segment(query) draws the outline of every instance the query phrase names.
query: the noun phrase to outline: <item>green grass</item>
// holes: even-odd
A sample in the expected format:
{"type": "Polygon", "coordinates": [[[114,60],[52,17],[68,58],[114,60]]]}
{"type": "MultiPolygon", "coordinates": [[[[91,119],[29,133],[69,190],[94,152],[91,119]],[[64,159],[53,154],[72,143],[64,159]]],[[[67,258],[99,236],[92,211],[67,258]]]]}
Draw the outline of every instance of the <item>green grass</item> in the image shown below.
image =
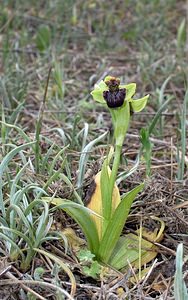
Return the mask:
{"type": "MultiPolygon", "coordinates": [[[[89,169],[93,170],[95,165],[101,165],[107,150],[107,145],[112,143],[111,124],[108,114],[100,105],[95,105],[89,95],[95,83],[104,78],[107,74],[119,76],[125,83],[136,82],[138,93],[135,98],[139,98],[143,94],[150,93],[150,99],[147,110],[140,114],[133,115],[129,133],[139,136],[140,129],[144,128],[150,131],[147,137],[165,141],[169,144],[171,136],[177,152],[173,157],[173,162],[178,164],[174,167],[173,180],[183,181],[187,175],[187,168],[185,156],[187,152],[186,136],[187,116],[186,110],[187,100],[187,85],[186,42],[184,1],[167,0],[119,1],[76,1],[70,0],[44,1],[2,0],[0,6],[0,100],[1,104],[0,115],[0,213],[1,257],[8,256],[18,270],[24,273],[27,278],[34,279],[35,262],[45,257],[49,258],[49,278],[61,291],[62,287],[61,279],[62,271],[69,272],[72,286],[74,279],[68,269],[71,269],[70,263],[65,254],[72,255],[65,236],[60,231],[50,229],[58,218],[55,212],[46,204],[38,199],[45,195],[70,199],[82,205],[85,187],[88,185],[86,175],[89,169]],[[50,274],[56,256],[61,256],[62,268],[54,274],[50,274]],[[52,68],[48,83],[48,71],[52,68]],[[50,251],[55,258],[48,256],[50,251]]],[[[120,173],[117,182],[125,193],[130,185],[129,179],[134,178],[135,182],[142,182],[145,178],[145,171],[138,176],[139,162],[144,169],[143,158],[148,162],[147,174],[151,176],[155,174],[155,167],[159,162],[170,163],[171,155],[169,148],[158,150],[157,146],[149,144],[148,156],[140,157],[137,139],[132,142],[128,140],[124,146],[124,152],[135,150],[136,154],[130,156],[126,154],[121,157],[120,173]]],[[[61,220],[64,226],[70,226],[69,219],[61,220]]],[[[27,299],[28,294],[21,289],[27,299]]],[[[42,268],[47,268],[42,261],[42,268]]],[[[164,175],[164,171],[158,170],[164,175]]],[[[42,282],[46,280],[45,275],[42,282]]]]}
{"type": "Polygon", "coordinates": [[[186,300],[188,297],[187,289],[183,278],[183,244],[179,244],[177,248],[176,255],[176,270],[174,282],[174,292],[175,300],[186,300]]]}

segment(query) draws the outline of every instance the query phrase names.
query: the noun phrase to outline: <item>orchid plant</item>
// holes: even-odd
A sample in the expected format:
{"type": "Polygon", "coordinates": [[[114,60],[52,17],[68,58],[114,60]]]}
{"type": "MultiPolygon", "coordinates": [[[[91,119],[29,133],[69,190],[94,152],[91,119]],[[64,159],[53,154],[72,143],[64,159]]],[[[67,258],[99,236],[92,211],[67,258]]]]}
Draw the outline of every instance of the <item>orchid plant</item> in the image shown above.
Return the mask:
{"type": "MultiPolygon", "coordinates": [[[[140,112],[146,105],[149,95],[147,95],[144,97],[136,100],[132,99],[132,98],[136,91],[136,84],[132,83],[127,85],[120,85],[120,79],[115,77],[107,76],[103,82],[103,80],[98,84],[95,85],[95,89],[91,93],[95,101],[102,103],[104,106],[108,107],[111,114],[114,130],[115,148],[114,159],[111,173],[109,177],[109,182],[108,187],[109,187],[107,203],[106,204],[108,208],[104,209],[104,211],[108,210],[107,216],[106,216],[109,221],[112,211],[112,194],[115,183],[120,162],[120,158],[123,144],[129,124],[130,120],[130,115],[132,111],[136,112],[140,112]]],[[[104,184],[101,185],[103,191],[104,184]]],[[[102,191],[102,194],[106,194],[106,192],[102,191]]],[[[117,204],[121,201],[116,200],[117,204]]],[[[105,198],[105,195],[102,197],[105,198]]]]}
{"type": "MultiPolygon", "coordinates": [[[[146,105],[149,95],[136,100],[133,97],[136,91],[136,84],[132,83],[125,85],[120,85],[120,79],[114,77],[108,76],[96,85],[94,89],[91,93],[93,99],[108,108],[112,117],[112,121],[114,129],[114,144],[103,163],[102,170],[95,176],[94,180],[95,188],[88,202],[84,205],[66,199],[56,198],[44,198],[44,200],[50,202],[56,206],[56,208],[61,208],[67,212],[81,227],[87,241],[87,247],[99,262],[105,263],[109,264],[118,269],[124,268],[127,264],[127,260],[132,263],[138,259],[138,251],[129,249],[129,244],[134,242],[131,236],[121,236],[124,225],[129,214],[132,203],[137,195],[143,188],[144,184],[142,183],[127,193],[121,196],[118,188],[116,184],[117,175],[120,162],[120,157],[124,141],[129,126],[131,111],[140,112],[146,105]],[[112,169],[110,167],[112,160],[112,169]]],[[[144,248],[152,248],[152,244],[145,240],[144,248]]],[[[139,253],[144,257],[147,251],[142,249],[139,253]]],[[[138,239],[136,239],[136,244],[138,247],[138,239]]],[[[144,262],[146,262],[148,258],[145,257],[144,262]]],[[[158,238],[155,236],[155,240],[158,238]]]]}

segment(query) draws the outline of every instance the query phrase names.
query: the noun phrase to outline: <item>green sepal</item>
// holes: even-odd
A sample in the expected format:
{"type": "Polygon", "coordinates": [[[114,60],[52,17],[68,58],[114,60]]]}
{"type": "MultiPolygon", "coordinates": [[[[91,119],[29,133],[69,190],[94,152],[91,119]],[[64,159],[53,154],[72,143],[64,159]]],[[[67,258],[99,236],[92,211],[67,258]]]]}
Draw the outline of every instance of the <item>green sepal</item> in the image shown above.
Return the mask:
{"type": "Polygon", "coordinates": [[[106,84],[102,79],[98,84],[95,85],[95,87],[100,89],[104,91],[104,90],[108,90],[108,88],[106,84]]]}
{"type": "Polygon", "coordinates": [[[106,104],[106,102],[103,97],[103,90],[99,89],[95,89],[91,92],[91,96],[92,95],[94,100],[100,103],[105,104],[106,104]]]}
{"type": "Polygon", "coordinates": [[[149,97],[149,95],[147,95],[142,98],[135,100],[131,99],[133,100],[130,101],[131,107],[132,108],[134,112],[138,112],[142,111],[145,107],[147,103],[147,101],[149,97]]]}
{"type": "Polygon", "coordinates": [[[94,90],[91,92],[91,96],[92,94],[94,100],[100,103],[105,104],[106,104],[106,102],[103,97],[103,92],[106,90],[108,90],[108,88],[104,81],[103,80],[101,81],[97,84],[95,84],[94,90]]]}
{"type": "Polygon", "coordinates": [[[135,93],[136,91],[136,83],[129,83],[131,84],[124,85],[120,85],[119,88],[122,89],[120,88],[125,88],[126,90],[126,95],[125,100],[130,100],[135,93]]]}

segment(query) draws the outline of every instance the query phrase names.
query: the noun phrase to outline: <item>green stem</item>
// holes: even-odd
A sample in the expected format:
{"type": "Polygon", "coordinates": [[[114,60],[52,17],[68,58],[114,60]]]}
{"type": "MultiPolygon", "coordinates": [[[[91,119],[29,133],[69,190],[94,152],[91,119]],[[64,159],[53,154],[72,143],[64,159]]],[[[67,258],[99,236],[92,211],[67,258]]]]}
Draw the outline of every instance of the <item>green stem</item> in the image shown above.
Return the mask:
{"type": "Polygon", "coordinates": [[[120,145],[116,145],[115,149],[115,153],[114,158],[112,170],[110,177],[110,202],[111,200],[110,206],[112,209],[112,197],[113,191],[117,176],[118,168],[119,168],[121,152],[122,148],[122,144],[120,147],[120,145]]]}
{"type": "Polygon", "coordinates": [[[28,269],[34,256],[35,252],[34,250],[30,249],[28,249],[27,255],[25,260],[23,261],[22,259],[21,268],[24,272],[25,271],[28,269]]]}

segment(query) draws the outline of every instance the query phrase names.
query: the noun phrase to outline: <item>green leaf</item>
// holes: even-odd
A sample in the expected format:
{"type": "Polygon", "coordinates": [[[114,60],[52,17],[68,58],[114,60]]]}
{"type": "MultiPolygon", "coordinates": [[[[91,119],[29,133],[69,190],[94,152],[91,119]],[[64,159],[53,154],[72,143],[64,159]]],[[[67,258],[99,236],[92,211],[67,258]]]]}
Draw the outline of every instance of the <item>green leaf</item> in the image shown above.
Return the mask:
{"type": "Polygon", "coordinates": [[[133,111],[138,112],[142,111],[146,105],[149,95],[147,95],[144,97],[136,100],[132,100],[131,102],[131,106],[133,110],[133,111]]]}
{"type": "Polygon", "coordinates": [[[124,272],[130,262],[132,267],[141,269],[141,265],[142,266],[153,260],[156,256],[158,252],[158,248],[152,242],[158,242],[162,241],[165,224],[161,219],[154,217],[151,218],[160,221],[160,228],[156,228],[152,231],[142,227],[134,232],[136,233],[130,233],[121,237],[118,241],[113,251],[109,261],[109,264],[115,268],[124,272]]]}
{"type": "Polygon", "coordinates": [[[87,240],[89,250],[94,254],[98,253],[99,243],[99,239],[97,231],[95,224],[90,215],[92,211],[82,205],[73,202],[65,199],[45,197],[41,199],[48,202],[50,202],[55,205],[56,205],[56,208],[60,208],[67,212],[78,224],[81,228],[87,240]]]}
{"type": "Polygon", "coordinates": [[[90,251],[86,249],[81,249],[83,250],[80,250],[77,256],[78,258],[81,262],[92,262],[94,257],[96,256],[90,252],[90,251]]]}
{"type": "MultiPolygon", "coordinates": [[[[109,263],[110,265],[118,270],[120,270],[124,269],[128,266],[128,262],[133,265],[133,263],[138,264],[139,258],[139,236],[136,235],[132,233],[129,234],[121,237],[120,237],[114,249],[110,258],[109,263]]],[[[141,253],[141,261],[145,254],[151,255],[151,259],[149,257],[149,261],[152,260],[153,258],[153,253],[151,250],[153,244],[143,239],[141,241],[142,248],[141,253]]],[[[156,256],[156,252],[154,252],[154,256],[156,256]]]]}
{"type": "Polygon", "coordinates": [[[140,161],[140,154],[139,152],[136,158],[135,163],[134,165],[133,165],[131,169],[121,172],[117,177],[116,184],[119,185],[121,181],[125,180],[127,178],[134,173],[137,169],[139,165],[140,161]]]}
{"type": "Polygon", "coordinates": [[[153,146],[150,140],[149,132],[148,128],[142,128],[140,131],[140,140],[142,144],[142,149],[140,150],[144,153],[143,154],[146,164],[146,173],[149,177],[150,175],[151,168],[151,164],[152,148],[153,146]]]}
{"type": "Polygon", "coordinates": [[[138,193],[143,189],[144,185],[145,184],[141,184],[126,194],[115,211],[113,216],[111,219],[107,228],[100,244],[99,252],[98,257],[102,262],[108,263],[110,257],[113,251],[120,236],[127,218],[133,201],[138,193]]]}
{"type": "Polygon", "coordinates": [[[109,168],[108,163],[108,159],[105,159],[103,163],[101,172],[100,181],[101,190],[102,204],[102,216],[104,217],[104,221],[103,226],[106,227],[105,222],[106,221],[108,222],[109,218],[110,220],[111,212],[111,206],[109,202],[110,200],[110,196],[109,187],[110,181],[108,169],[109,168]]]}
{"type": "Polygon", "coordinates": [[[97,278],[101,271],[101,266],[97,261],[93,261],[90,267],[86,266],[83,267],[83,272],[88,276],[90,276],[94,278],[95,279],[97,278]]]}
{"type": "Polygon", "coordinates": [[[131,265],[135,260],[137,260],[139,256],[139,245],[138,236],[135,235],[131,233],[125,236],[120,237],[113,251],[109,260],[109,263],[110,265],[118,270],[120,270],[124,268],[128,265],[128,261],[131,265]]]}
{"type": "Polygon", "coordinates": [[[185,17],[181,22],[181,23],[178,28],[177,39],[177,49],[179,52],[181,48],[185,47],[186,41],[186,22],[185,17]]]}
{"type": "Polygon", "coordinates": [[[38,30],[36,38],[36,45],[39,50],[42,51],[46,50],[50,45],[51,39],[51,34],[49,26],[45,25],[41,25],[38,30]]]}
{"type": "Polygon", "coordinates": [[[104,162],[102,168],[100,180],[101,191],[102,201],[102,215],[104,219],[103,218],[102,235],[103,235],[106,229],[110,219],[113,214],[115,210],[118,206],[120,202],[120,196],[118,188],[115,182],[111,182],[110,179],[111,173],[112,173],[109,167],[109,155],[107,159],[106,158],[104,162]],[[112,185],[111,189],[110,187],[111,183],[112,185]],[[112,191],[112,195],[110,191],[110,189],[112,191]]]}
{"type": "Polygon", "coordinates": [[[42,278],[45,272],[45,269],[42,267],[37,267],[34,271],[33,278],[34,276],[34,280],[41,281],[44,279],[42,278]]]}
{"type": "MultiPolygon", "coordinates": [[[[7,237],[7,232],[6,232],[6,234],[0,232],[0,237],[1,241],[4,240],[8,242],[9,244],[10,242],[11,247],[14,248],[15,252],[14,250],[13,256],[11,253],[9,253],[11,261],[12,260],[17,260],[19,255],[22,257],[22,261],[25,261],[25,254],[24,256],[23,252],[17,244],[18,243],[15,243],[8,235],[7,237]]],[[[10,231],[11,230],[7,227],[4,228],[6,231],[8,230],[10,231]]],[[[3,229],[2,225],[1,228],[2,229],[3,229]]],[[[12,231],[13,233],[13,230],[12,231]]]]}

